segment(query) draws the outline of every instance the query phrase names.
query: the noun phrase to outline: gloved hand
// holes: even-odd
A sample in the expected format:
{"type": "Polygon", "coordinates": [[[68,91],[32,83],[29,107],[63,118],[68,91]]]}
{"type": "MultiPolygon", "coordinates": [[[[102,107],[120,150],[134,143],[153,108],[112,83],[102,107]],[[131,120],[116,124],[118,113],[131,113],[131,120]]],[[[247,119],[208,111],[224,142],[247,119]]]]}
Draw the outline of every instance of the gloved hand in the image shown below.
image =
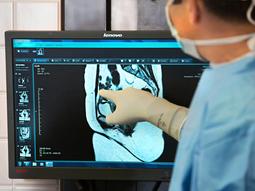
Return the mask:
{"type": "Polygon", "coordinates": [[[162,98],[155,97],[151,93],[141,90],[133,88],[129,88],[120,91],[104,90],[99,91],[100,96],[110,100],[115,103],[116,109],[113,113],[106,117],[106,122],[110,124],[130,124],[142,121],[147,121],[157,126],[171,136],[178,140],[180,135],[180,129],[186,117],[188,109],[175,105],[162,98]]]}

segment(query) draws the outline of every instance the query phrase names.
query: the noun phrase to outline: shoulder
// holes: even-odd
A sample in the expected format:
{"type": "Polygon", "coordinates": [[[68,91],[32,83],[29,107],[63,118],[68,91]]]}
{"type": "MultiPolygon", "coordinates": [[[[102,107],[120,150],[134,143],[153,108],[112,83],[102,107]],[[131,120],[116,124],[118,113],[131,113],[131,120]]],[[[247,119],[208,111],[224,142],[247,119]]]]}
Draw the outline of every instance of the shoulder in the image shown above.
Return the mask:
{"type": "Polygon", "coordinates": [[[255,71],[250,74],[248,70],[246,73],[241,74],[237,74],[229,78],[223,79],[223,81],[218,81],[218,83],[214,85],[214,87],[211,91],[208,101],[208,111],[209,115],[208,117],[212,120],[223,120],[227,121],[232,120],[236,121],[237,119],[241,120],[245,118],[251,118],[255,120],[255,75],[255,71]]]}
{"type": "MultiPolygon", "coordinates": [[[[204,121],[205,122],[201,131],[202,136],[206,137],[206,141],[203,137],[203,145],[205,145],[219,141],[223,139],[228,139],[237,140],[243,138],[252,131],[255,132],[255,78],[251,80],[251,75],[242,75],[239,77],[234,77],[231,79],[227,79],[215,85],[208,97],[207,106],[207,110],[204,121]]],[[[252,137],[255,139],[255,136],[252,137]]]]}
{"type": "Polygon", "coordinates": [[[255,160],[255,75],[254,70],[222,78],[216,80],[209,93],[207,101],[204,123],[200,132],[197,150],[197,167],[198,185],[202,185],[206,184],[211,188],[216,188],[213,190],[220,190],[223,188],[230,187],[241,188],[237,190],[243,190],[240,186],[250,182],[255,176],[255,165],[253,161],[255,160]],[[204,165],[200,168],[198,167],[204,165]]]}

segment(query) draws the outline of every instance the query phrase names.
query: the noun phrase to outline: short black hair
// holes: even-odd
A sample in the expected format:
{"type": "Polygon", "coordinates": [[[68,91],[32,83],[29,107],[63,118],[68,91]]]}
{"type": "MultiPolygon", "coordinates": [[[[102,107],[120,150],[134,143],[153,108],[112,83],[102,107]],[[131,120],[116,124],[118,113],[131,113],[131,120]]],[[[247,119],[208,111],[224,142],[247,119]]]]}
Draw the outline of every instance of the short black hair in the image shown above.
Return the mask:
{"type": "MultiPolygon", "coordinates": [[[[251,6],[251,1],[253,0],[203,0],[206,8],[209,12],[215,15],[224,20],[234,22],[244,22],[242,23],[248,22],[247,16],[247,12],[250,6],[251,6]]],[[[173,4],[177,4],[182,3],[182,0],[175,0],[173,4]]],[[[252,14],[252,16],[255,20],[255,9],[252,14]]]]}
{"type": "Polygon", "coordinates": [[[247,15],[247,10],[249,9],[252,0],[204,0],[204,4],[208,11],[219,17],[228,21],[239,22],[248,22],[247,15]]]}

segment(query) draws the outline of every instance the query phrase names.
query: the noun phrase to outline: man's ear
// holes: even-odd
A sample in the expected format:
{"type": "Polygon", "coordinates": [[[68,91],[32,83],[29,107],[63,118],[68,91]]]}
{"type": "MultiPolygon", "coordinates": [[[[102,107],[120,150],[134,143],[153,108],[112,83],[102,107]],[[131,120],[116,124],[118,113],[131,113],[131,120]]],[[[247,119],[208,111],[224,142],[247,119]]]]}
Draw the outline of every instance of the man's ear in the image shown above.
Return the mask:
{"type": "Polygon", "coordinates": [[[199,6],[199,0],[187,0],[187,6],[188,10],[189,22],[193,25],[197,25],[195,24],[199,23],[201,16],[201,10],[199,6]]]}

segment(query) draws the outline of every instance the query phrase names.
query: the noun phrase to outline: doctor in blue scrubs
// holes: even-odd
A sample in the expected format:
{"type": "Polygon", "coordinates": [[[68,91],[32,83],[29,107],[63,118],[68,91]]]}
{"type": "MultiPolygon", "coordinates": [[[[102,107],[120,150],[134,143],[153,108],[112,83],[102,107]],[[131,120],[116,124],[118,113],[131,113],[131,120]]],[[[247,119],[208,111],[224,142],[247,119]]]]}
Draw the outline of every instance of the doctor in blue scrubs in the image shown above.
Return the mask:
{"type": "Polygon", "coordinates": [[[255,0],[169,0],[166,7],[167,20],[172,34],[180,43],[184,52],[199,59],[210,61],[210,67],[204,71],[201,78],[189,109],[184,107],[173,104],[162,98],[152,96],[150,93],[141,90],[130,88],[121,91],[101,90],[100,95],[114,102],[117,106],[115,111],[106,118],[107,122],[111,124],[124,124],[142,121],[149,121],[179,141],[178,149],[176,157],[176,163],[170,185],[170,191],[255,191],[255,0]]]}

